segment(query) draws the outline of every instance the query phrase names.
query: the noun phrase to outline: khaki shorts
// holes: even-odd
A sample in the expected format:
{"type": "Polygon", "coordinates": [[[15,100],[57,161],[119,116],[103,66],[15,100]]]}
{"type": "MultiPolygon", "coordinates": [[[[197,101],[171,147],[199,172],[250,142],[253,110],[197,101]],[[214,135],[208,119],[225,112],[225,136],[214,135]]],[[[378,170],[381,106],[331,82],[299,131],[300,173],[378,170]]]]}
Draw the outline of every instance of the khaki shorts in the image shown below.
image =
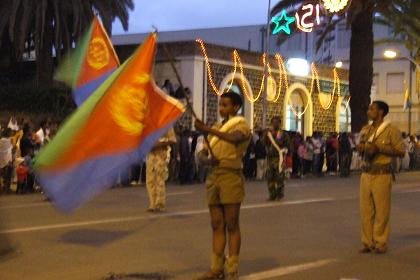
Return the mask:
{"type": "Polygon", "coordinates": [[[245,180],[241,170],[232,169],[217,167],[212,169],[206,181],[208,205],[235,204],[242,203],[245,195],[244,186],[245,180]]]}

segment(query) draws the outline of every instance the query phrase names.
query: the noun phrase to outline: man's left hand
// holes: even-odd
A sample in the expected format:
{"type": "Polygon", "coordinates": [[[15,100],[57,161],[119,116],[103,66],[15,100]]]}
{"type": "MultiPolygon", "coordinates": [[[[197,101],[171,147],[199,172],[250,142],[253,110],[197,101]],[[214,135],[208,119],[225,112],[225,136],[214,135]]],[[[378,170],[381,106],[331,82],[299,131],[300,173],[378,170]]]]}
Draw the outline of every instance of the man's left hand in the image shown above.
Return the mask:
{"type": "Polygon", "coordinates": [[[366,151],[368,154],[373,156],[374,155],[378,153],[379,151],[379,149],[377,145],[375,144],[369,144],[367,147],[366,151]]]}

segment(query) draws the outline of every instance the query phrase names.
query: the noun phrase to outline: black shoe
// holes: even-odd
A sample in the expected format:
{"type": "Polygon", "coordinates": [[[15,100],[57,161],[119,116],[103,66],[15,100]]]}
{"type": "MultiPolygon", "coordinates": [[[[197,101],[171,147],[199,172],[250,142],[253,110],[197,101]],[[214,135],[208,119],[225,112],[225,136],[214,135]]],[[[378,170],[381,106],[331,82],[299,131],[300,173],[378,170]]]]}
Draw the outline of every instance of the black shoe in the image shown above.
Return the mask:
{"type": "Polygon", "coordinates": [[[218,272],[209,271],[198,277],[193,280],[224,280],[225,278],[224,271],[218,272]]]}
{"type": "Polygon", "coordinates": [[[361,253],[359,254],[365,254],[370,253],[372,252],[372,248],[370,248],[365,246],[357,252],[361,253]]]}
{"type": "Polygon", "coordinates": [[[378,247],[380,248],[375,248],[374,251],[375,254],[385,254],[387,252],[387,248],[385,247],[378,247]]]}
{"type": "Polygon", "coordinates": [[[276,200],[280,200],[284,198],[284,194],[279,194],[276,198],[276,200]]]}

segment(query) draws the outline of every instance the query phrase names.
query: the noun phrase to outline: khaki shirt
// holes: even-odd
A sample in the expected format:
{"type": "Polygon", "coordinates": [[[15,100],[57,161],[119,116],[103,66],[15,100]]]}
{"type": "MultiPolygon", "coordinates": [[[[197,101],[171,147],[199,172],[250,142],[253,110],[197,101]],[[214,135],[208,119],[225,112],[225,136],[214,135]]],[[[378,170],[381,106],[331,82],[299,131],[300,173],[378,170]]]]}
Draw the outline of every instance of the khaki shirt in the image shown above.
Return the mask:
{"type": "MultiPolygon", "coordinates": [[[[213,152],[216,159],[220,162],[218,166],[221,167],[237,169],[241,169],[243,164],[242,161],[244,155],[245,155],[249,142],[251,138],[251,132],[249,127],[245,120],[243,120],[234,127],[230,129],[227,133],[238,131],[249,139],[236,145],[221,139],[217,143],[213,148],[213,152]]],[[[212,127],[218,130],[222,127],[222,123],[218,123],[212,127]]],[[[213,136],[211,134],[209,137],[209,142],[210,142],[213,136]]]]}
{"type": "MultiPolygon", "coordinates": [[[[171,149],[170,146],[167,146],[162,148],[151,151],[150,152],[148,156],[159,157],[163,160],[165,161],[169,159],[171,149]]],[[[170,128],[166,134],[160,138],[159,138],[158,142],[165,142],[169,141],[176,142],[176,136],[173,128],[170,128]]]]}
{"type": "MultiPolygon", "coordinates": [[[[390,124],[379,134],[374,137],[373,143],[379,148],[379,152],[371,159],[369,159],[365,156],[363,157],[363,161],[371,165],[384,165],[391,164],[393,156],[394,158],[399,153],[405,153],[404,145],[401,133],[397,128],[390,124]],[[395,156],[390,155],[394,154],[395,156]]],[[[372,135],[376,132],[377,128],[375,129],[372,125],[368,125],[363,127],[360,134],[360,142],[366,144],[372,135]]]]}

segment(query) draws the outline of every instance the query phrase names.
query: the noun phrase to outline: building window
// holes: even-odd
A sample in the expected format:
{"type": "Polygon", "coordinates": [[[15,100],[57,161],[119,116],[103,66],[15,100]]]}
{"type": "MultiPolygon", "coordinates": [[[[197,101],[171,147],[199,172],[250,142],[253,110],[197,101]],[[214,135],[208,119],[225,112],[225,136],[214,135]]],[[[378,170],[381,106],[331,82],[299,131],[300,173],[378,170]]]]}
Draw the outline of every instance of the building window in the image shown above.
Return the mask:
{"type": "Polygon", "coordinates": [[[340,133],[341,132],[350,132],[351,130],[351,112],[349,106],[347,106],[347,101],[343,101],[340,107],[339,126],[340,133]]]}
{"type": "Polygon", "coordinates": [[[293,92],[290,98],[290,103],[292,103],[287,106],[286,121],[286,130],[290,131],[294,131],[298,132],[302,135],[303,135],[304,129],[304,115],[302,115],[304,108],[304,103],[300,94],[296,92],[293,92]]]}
{"type": "Polygon", "coordinates": [[[350,31],[347,29],[345,24],[339,24],[337,28],[337,48],[341,49],[345,49],[350,48],[350,31]]]}
{"type": "Polygon", "coordinates": [[[372,80],[371,93],[372,97],[374,97],[378,95],[379,76],[379,74],[373,74],[372,80]]]}
{"type": "Polygon", "coordinates": [[[387,94],[403,94],[404,90],[404,73],[387,73],[387,84],[386,82],[387,88],[387,94]]]}

